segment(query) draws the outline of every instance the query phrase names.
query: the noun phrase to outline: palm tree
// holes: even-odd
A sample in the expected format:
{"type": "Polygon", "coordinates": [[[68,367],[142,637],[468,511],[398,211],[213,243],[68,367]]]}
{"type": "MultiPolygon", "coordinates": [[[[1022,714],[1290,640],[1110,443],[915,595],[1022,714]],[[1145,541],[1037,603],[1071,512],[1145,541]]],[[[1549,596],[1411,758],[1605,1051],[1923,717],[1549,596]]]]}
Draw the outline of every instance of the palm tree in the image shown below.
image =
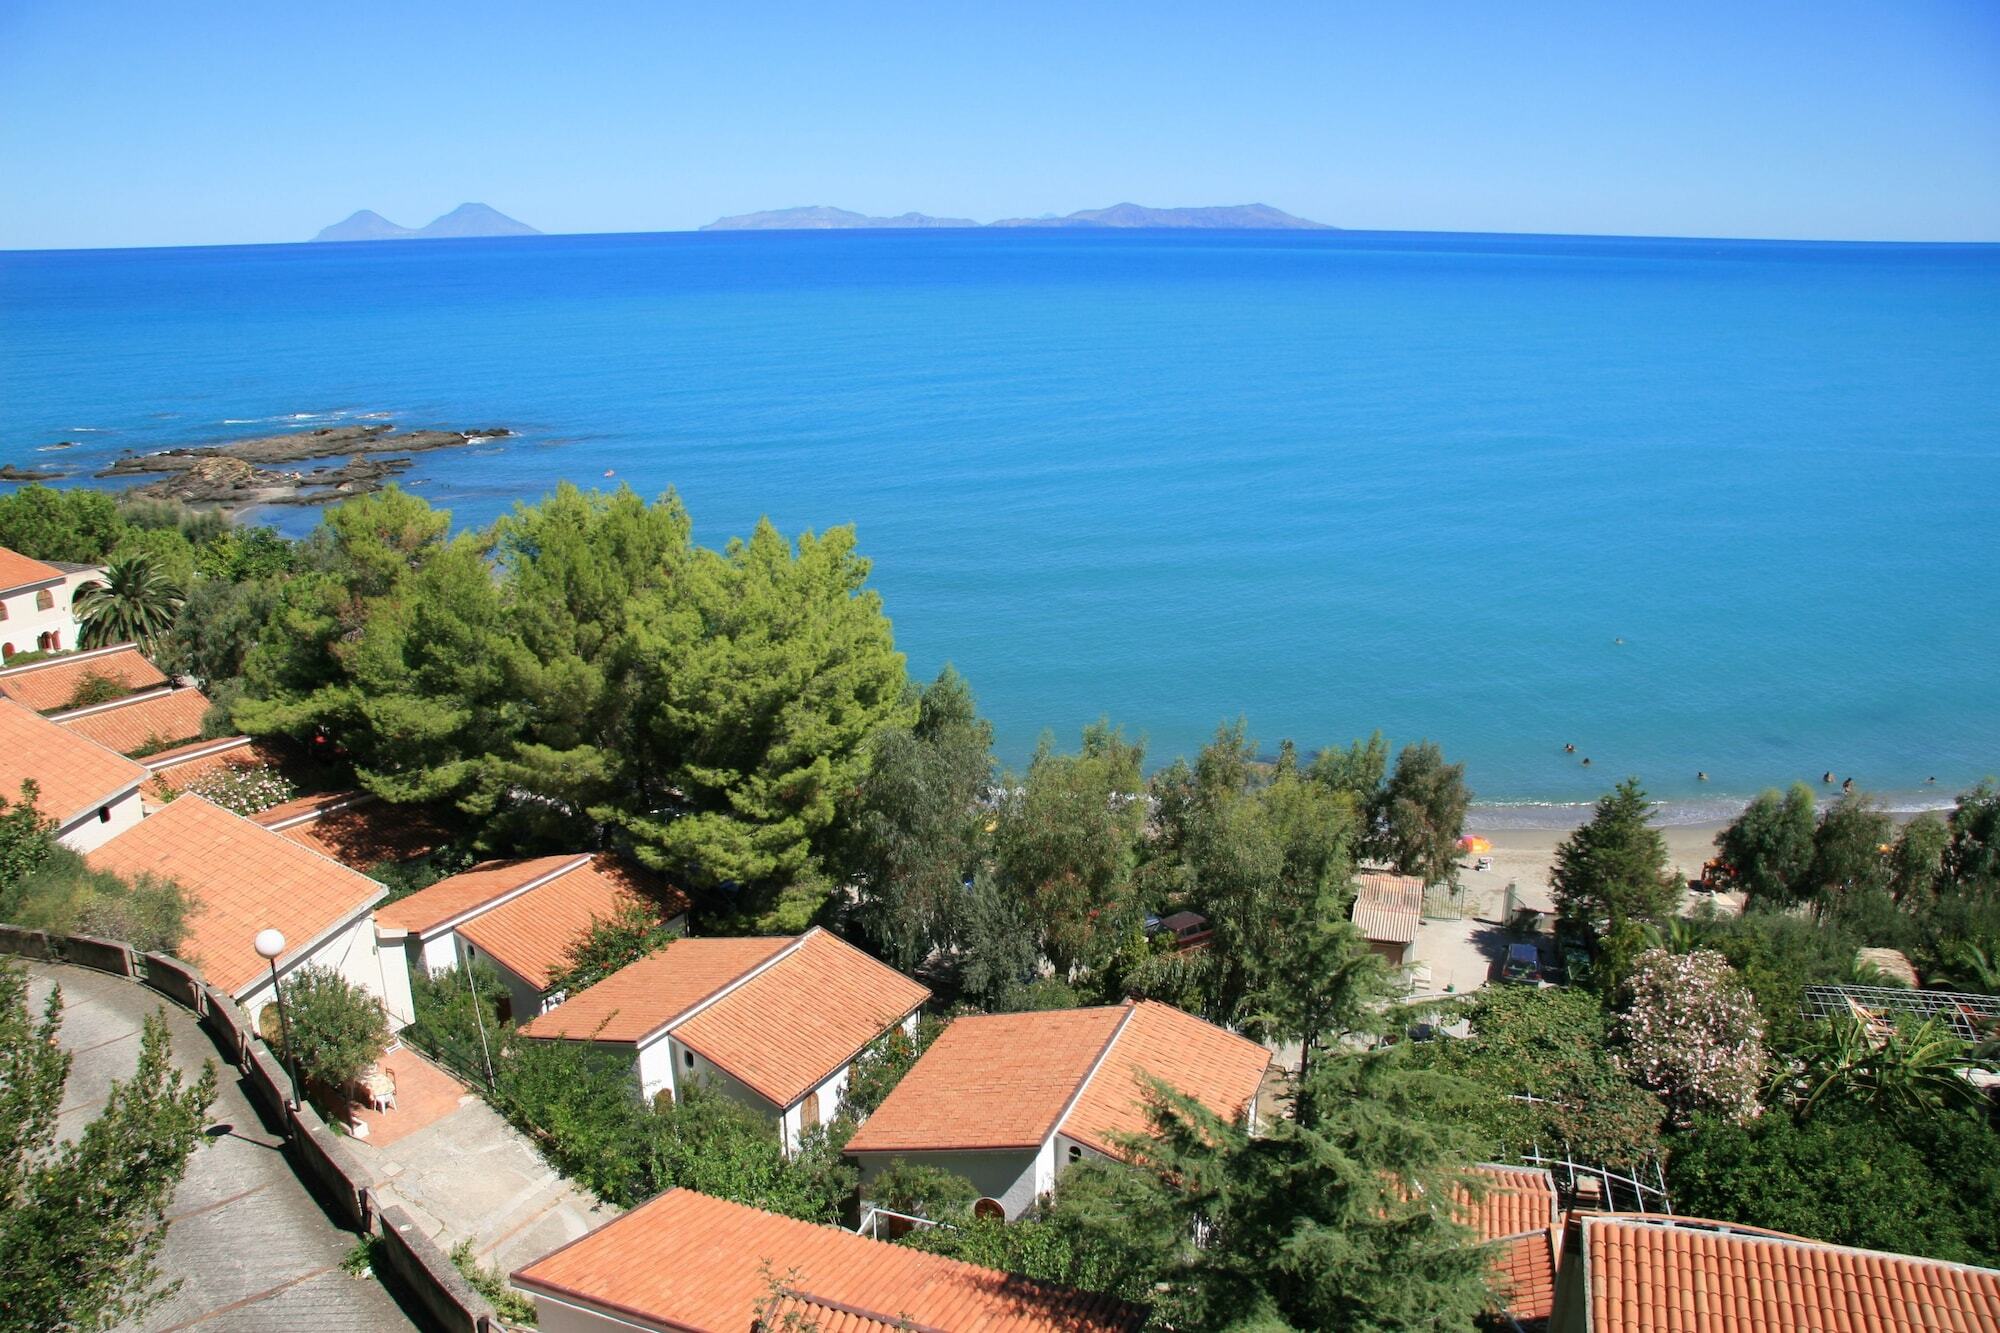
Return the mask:
{"type": "Polygon", "coordinates": [[[153,567],[149,557],[136,555],[110,563],[102,580],[80,585],[73,600],[73,608],[81,624],[82,647],[99,647],[133,641],[149,647],[172,626],[185,598],[180,587],[153,567]]]}

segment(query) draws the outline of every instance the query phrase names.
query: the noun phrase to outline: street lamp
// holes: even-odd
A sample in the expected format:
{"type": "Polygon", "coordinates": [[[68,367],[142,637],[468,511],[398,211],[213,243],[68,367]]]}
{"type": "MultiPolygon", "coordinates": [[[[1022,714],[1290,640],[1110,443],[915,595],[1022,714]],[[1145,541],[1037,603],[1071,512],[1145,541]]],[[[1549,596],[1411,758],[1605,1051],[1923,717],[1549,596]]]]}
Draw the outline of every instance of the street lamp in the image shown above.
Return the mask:
{"type": "Polygon", "coordinates": [[[284,951],[287,942],[282,932],[275,928],[265,928],[257,933],[254,944],[257,953],[269,962],[280,1022],[284,1063],[291,1078],[294,1109],[304,1104],[289,1031],[288,1021],[281,988],[278,983],[277,959],[284,951]]]}

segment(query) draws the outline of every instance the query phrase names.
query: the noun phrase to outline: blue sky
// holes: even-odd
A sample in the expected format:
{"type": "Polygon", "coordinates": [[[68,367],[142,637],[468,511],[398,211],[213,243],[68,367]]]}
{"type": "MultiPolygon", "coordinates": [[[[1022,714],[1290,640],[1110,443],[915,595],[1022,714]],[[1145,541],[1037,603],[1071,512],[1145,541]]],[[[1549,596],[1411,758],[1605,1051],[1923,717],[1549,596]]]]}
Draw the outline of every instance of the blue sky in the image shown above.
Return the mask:
{"type": "Polygon", "coordinates": [[[0,6],[0,248],[295,241],[363,206],[415,226],[465,200],[482,200],[548,231],[630,231],[694,227],[721,214],[808,203],[989,218],[1136,202],[1162,205],[1259,201],[1358,228],[2000,241],[2000,5],[1990,0],[1738,0],[1649,6],[1544,0],[1317,0],[1311,3],[798,3],[348,3],[329,5],[10,0],[0,6]]]}

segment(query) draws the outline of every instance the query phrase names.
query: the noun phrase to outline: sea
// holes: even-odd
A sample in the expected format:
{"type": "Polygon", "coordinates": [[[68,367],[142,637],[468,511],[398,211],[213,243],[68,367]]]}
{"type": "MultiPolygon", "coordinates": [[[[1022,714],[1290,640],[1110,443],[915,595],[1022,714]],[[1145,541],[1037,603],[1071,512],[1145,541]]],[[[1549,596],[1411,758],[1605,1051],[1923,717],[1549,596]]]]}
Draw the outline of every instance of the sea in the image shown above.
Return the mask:
{"type": "MultiPolygon", "coordinates": [[[[720,544],[767,516],[788,533],[853,523],[914,676],[954,663],[971,680],[1009,766],[1105,717],[1146,742],[1151,765],[1189,754],[1239,716],[1267,754],[1288,738],[1306,753],[1380,731],[1396,746],[1429,737],[1466,766],[1487,827],[1567,822],[1620,778],[1637,775],[1671,820],[1699,823],[1768,785],[1850,778],[1904,810],[1937,803],[2000,765],[2000,246],[1803,243],[1372,232],[1003,231],[690,233],[0,254],[0,462],[94,470],[120,454],[361,420],[516,432],[468,449],[421,455],[403,483],[473,526],[558,483],[680,493],[704,543],[720,544]]],[[[316,512],[274,508],[256,516],[297,534],[316,512]]]]}

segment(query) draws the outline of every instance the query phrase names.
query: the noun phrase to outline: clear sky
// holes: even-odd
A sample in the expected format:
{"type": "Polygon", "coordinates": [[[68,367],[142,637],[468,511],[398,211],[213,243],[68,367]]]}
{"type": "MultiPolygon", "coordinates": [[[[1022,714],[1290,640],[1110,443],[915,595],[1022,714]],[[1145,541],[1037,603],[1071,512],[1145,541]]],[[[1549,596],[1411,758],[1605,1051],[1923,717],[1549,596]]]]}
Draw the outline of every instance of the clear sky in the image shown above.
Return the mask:
{"type": "Polygon", "coordinates": [[[364,206],[414,227],[466,200],[479,200],[550,232],[691,228],[726,213],[811,203],[991,219],[1135,201],[1154,205],[1266,202],[1315,219],[1358,228],[1888,239],[2000,240],[2000,4],[1993,0],[1695,0],[1650,6],[1582,0],[1318,0],[1196,5],[1165,0],[704,4],[673,0],[267,3],[227,0],[0,0],[0,248],[296,241],[364,206]]]}

